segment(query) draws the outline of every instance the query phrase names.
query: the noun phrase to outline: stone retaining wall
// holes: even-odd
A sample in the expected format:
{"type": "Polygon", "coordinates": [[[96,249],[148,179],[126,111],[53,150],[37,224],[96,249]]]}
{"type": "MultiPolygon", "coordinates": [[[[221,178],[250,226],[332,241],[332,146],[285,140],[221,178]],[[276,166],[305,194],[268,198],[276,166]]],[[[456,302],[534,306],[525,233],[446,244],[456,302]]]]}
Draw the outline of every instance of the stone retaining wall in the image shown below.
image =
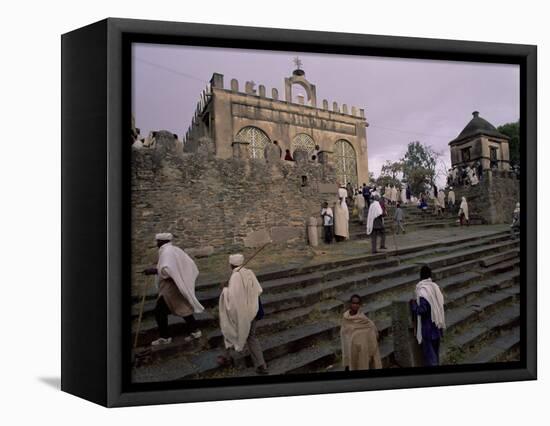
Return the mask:
{"type": "Polygon", "coordinates": [[[516,204],[520,199],[520,182],[513,173],[508,172],[494,171],[486,170],[480,183],[476,186],[456,187],[455,190],[457,204],[460,205],[461,197],[465,196],[468,201],[470,216],[474,215],[479,216],[488,224],[503,224],[512,222],[512,214],[516,204]]]}
{"type": "Polygon", "coordinates": [[[278,161],[269,164],[262,160],[225,159],[215,158],[212,152],[206,149],[190,154],[169,149],[161,143],[157,143],[157,148],[134,150],[132,158],[132,249],[133,265],[137,268],[144,267],[156,260],[155,232],[171,232],[176,235],[176,244],[192,254],[201,255],[242,250],[246,247],[257,247],[270,238],[281,247],[307,245],[307,223],[309,216],[319,216],[322,201],[336,201],[336,186],[332,166],[309,162],[302,163],[278,161]]]}

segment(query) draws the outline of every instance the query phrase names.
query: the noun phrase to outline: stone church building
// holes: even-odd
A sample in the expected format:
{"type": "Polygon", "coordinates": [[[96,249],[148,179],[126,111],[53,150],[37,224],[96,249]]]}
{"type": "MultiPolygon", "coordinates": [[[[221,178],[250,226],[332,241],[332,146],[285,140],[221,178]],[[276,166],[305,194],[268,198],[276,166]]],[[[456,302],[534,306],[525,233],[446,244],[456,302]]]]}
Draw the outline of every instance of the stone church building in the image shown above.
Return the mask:
{"type": "Polygon", "coordinates": [[[316,153],[316,162],[329,163],[334,166],[337,181],[345,184],[349,182],[355,187],[368,181],[367,126],[364,109],[333,102],[331,107],[326,99],[318,106],[316,86],[308,81],[297,59],[297,68],[290,77],[284,79],[284,99],[280,99],[279,91],[274,88],[268,94],[264,85],[257,86],[252,80],[245,83],[244,91],[240,90],[237,79],[231,80],[229,87],[225,87],[223,74],[214,73],[206,90],[202,93],[190,126],[184,138],[184,152],[196,152],[200,138],[208,138],[216,157],[222,159],[247,157],[253,159],[264,160],[264,148],[276,140],[284,157],[287,149],[293,156],[298,151],[306,151],[309,162],[316,153]],[[300,86],[306,94],[296,96],[296,86],[300,86]]]}

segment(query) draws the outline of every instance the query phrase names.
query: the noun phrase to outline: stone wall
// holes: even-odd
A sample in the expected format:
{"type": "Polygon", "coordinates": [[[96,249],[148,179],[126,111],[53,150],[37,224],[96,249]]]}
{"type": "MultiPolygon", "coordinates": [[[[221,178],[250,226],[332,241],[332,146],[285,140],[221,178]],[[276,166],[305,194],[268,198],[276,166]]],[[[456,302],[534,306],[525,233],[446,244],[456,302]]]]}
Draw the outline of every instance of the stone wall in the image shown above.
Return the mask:
{"type": "Polygon", "coordinates": [[[304,246],[307,242],[307,221],[311,215],[318,217],[322,201],[336,201],[336,188],[333,170],[330,165],[310,162],[301,163],[278,161],[269,164],[262,160],[218,159],[210,149],[200,149],[195,153],[185,153],[168,149],[161,143],[154,149],[134,150],[132,160],[132,248],[133,264],[137,269],[155,260],[156,253],[154,234],[160,232],[171,232],[176,235],[178,245],[192,253],[206,254],[237,251],[245,247],[256,247],[268,238],[280,246],[304,246]]]}
{"type": "Polygon", "coordinates": [[[462,197],[465,196],[468,202],[470,216],[477,216],[482,218],[485,223],[492,224],[512,223],[512,214],[516,204],[520,199],[520,182],[512,172],[485,170],[482,180],[478,185],[471,187],[455,187],[456,203],[459,205],[462,197]]]}

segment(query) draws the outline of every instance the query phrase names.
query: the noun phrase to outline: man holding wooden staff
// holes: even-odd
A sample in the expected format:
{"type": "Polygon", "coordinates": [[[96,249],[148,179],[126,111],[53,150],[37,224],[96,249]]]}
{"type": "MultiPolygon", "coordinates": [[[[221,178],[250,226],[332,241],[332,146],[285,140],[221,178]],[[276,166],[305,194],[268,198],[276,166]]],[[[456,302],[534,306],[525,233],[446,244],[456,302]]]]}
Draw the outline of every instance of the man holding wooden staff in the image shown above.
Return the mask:
{"type": "Polygon", "coordinates": [[[195,282],[200,272],[191,257],[182,250],[172,244],[173,235],[169,233],[156,234],[156,241],[159,248],[159,260],[156,268],[150,268],[143,271],[147,275],[159,275],[159,292],[154,314],[158,325],[160,338],[150,343],[154,346],[172,343],[168,328],[168,313],[182,317],[185,321],[189,335],[185,339],[189,341],[200,338],[202,334],[192,313],[204,312],[204,308],[197,299],[195,295],[195,282]]]}
{"type": "Polygon", "coordinates": [[[225,283],[219,300],[219,309],[220,327],[224,337],[225,349],[225,354],[217,359],[220,365],[232,365],[231,350],[241,352],[247,345],[257,374],[268,374],[267,368],[260,343],[255,333],[257,320],[261,319],[263,313],[259,297],[263,291],[253,271],[244,267],[244,258],[242,254],[234,254],[229,257],[229,263],[232,269],[232,274],[229,282],[225,283]]]}

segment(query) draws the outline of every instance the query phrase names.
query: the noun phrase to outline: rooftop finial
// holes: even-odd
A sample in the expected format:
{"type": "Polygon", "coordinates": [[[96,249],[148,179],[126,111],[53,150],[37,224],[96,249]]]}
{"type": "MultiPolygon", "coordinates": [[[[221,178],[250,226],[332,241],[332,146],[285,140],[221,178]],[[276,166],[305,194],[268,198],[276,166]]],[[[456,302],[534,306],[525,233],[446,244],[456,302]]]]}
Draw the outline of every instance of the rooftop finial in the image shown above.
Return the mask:
{"type": "Polygon", "coordinates": [[[474,111],[472,114],[474,118],[475,118],[479,116],[479,112],[478,111],[474,111]]]}
{"type": "Polygon", "coordinates": [[[300,76],[304,77],[305,76],[305,72],[302,68],[301,70],[302,62],[299,57],[295,57],[293,60],[293,62],[296,67],[297,68],[293,71],[293,75],[296,76],[300,76]]]}

